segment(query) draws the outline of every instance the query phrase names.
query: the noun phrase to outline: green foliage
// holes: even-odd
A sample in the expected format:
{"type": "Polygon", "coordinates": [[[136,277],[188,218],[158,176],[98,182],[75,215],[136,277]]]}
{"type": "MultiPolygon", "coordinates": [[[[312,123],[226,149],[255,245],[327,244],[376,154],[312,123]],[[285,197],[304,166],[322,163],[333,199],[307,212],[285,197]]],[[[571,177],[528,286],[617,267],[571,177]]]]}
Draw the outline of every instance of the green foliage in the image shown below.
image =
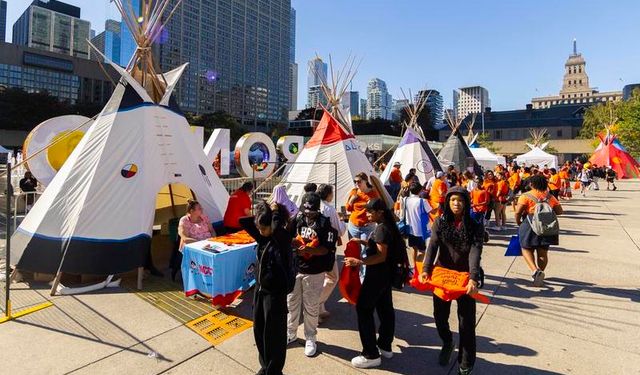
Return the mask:
{"type": "Polygon", "coordinates": [[[489,133],[480,133],[477,138],[476,141],[482,148],[486,148],[493,153],[497,153],[499,150],[490,139],[489,133]]]}
{"type": "Polygon", "coordinates": [[[72,104],[62,101],[46,92],[34,93],[30,93],[18,88],[5,88],[0,91],[0,125],[3,129],[12,130],[30,131],[40,123],[53,117],[72,114],[76,114],[91,117],[99,113],[102,107],[100,104],[72,104]]]}
{"type": "Polygon", "coordinates": [[[618,137],[620,141],[630,154],[636,158],[640,157],[640,89],[635,89],[630,100],[615,103],[609,102],[590,107],[585,113],[583,127],[580,133],[580,138],[590,139],[594,139],[596,143],[600,142],[596,138],[599,132],[605,131],[605,125],[610,125],[613,119],[616,122],[612,130],[618,137]]]}
{"type": "Polygon", "coordinates": [[[185,116],[190,125],[204,127],[205,139],[209,138],[214,129],[221,128],[230,129],[231,145],[236,144],[237,140],[249,131],[243,126],[233,117],[229,114],[223,111],[216,111],[218,112],[197,115],[190,113],[185,113],[185,116]]]}

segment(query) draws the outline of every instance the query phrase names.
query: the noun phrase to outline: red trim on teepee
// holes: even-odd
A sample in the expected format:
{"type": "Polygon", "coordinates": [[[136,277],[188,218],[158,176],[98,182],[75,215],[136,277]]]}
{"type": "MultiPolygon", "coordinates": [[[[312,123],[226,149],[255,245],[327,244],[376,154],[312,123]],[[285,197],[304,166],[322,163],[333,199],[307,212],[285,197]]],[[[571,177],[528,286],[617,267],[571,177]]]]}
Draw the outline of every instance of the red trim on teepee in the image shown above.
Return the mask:
{"type": "Polygon", "coordinates": [[[329,112],[325,110],[322,118],[310,140],[306,143],[305,147],[311,147],[321,145],[327,145],[332,144],[349,139],[354,139],[354,136],[345,132],[338,122],[329,112]]]}

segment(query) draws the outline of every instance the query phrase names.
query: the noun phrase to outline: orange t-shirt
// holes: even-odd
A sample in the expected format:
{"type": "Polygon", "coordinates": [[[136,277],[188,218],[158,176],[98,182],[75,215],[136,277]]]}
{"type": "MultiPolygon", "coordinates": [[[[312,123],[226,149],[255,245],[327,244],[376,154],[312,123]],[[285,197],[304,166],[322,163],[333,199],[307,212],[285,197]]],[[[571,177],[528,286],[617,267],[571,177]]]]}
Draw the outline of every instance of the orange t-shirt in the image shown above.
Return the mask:
{"type": "Polygon", "coordinates": [[[541,200],[548,197],[548,201],[549,205],[553,208],[560,204],[558,200],[553,196],[547,192],[540,192],[532,190],[527,193],[521,195],[518,200],[518,205],[522,205],[526,207],[528,213],[533,214],[535,209],[536,201],[532,199],[529,195],[530,194],[541,200]]]}
{"type": "Polygon", "coordinates": [[[518,173],[515,173],[509,177],[508,181],[510,189],[515,191],[517,187],[519,187],[521,181],[518,173]]]}
{"type": "Polygon", "coordinates": [[[557,174],[555,174],[550,176],[548,182],[548,186],[549,190],[558,190],[560,187],[560,176],[557,174]]]}
{"type": "Polygon", "coordinates": [[[559,174],[560,179],[565,180],[569,179],[569,175],[568,170],[563,167],[559,172],[558,174],[559,174]]]}
{"type": "Polygon", "coordinates": [[[506,180],[499,180],[496,185],[496,196],[498,200],[502,203],[506,202],[508,193],[509,193],[509,188],[508,184],[506,180]]]}
{"type": "Polygon", "coordinates": [[[372,199],[379,198],[378,193],[373,189],[368,192],[360,192],[356,189],[353,189],[350,194],[348,198],[346,206],[346,210],[351,212],[349,219],[351,223],[357,226],[363,226],[369,223],[366,215],[366,211],[365,207],[368,202],[372,199]],[[349,204],[349,202],[354,195],[357,195],[357,198],[353,204],[349,204]]]}
{"type": "Polygon", "coordinates": [[[430,191],[430,202],[436,203],[436,205],[444,202],[446,196],[447,190],[447,186],[445,182],[439,179],[436,179],[433,184],[430,191]]]}
{"type": "Polygon", "coordinates": [[[489,199],[489,195],[486,190],[482,190],[475,188],[471,193],[472,207],[474,212],[486,212],[488,208],[489,199]]]}
{"type": "Polygon", "coordinates": [[[402,183],[403,181],[402,175],[400,169],[396,167],[394,167],[390,173],[390,174],[389,178],[391,182],[398,183],[402,183]]]}
{"type": "Polygon", "coordinates": [[[496,198],[497,196],[497,186],[494,180],[485,180],[483,183],[484,190],[486,190],[492,197],[496,198]]]}
{"type": "Polygon", "coordinates": [[[241,227],[239,220],[242,217],[246,216],[246,210],[251,208],[251,198],[243,189],[237,189],[229,198],[228,205],[223,218],[223,226],[236,229],[240,229],[241,227]]]}

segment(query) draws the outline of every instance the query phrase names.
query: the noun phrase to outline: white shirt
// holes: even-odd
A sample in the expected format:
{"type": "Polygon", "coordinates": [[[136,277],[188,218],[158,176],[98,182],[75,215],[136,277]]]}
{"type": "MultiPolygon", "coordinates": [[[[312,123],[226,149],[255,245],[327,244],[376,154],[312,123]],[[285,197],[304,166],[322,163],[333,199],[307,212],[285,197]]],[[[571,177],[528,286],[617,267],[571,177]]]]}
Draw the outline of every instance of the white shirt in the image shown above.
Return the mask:
{"type": "Polygon", "coordinates": [[[332,226],[338,233],[340,237],[344,235],[346,228],[345,224],[340,220],[336,210],[331,203],[325,201],[321,201],[320,213],[329,219],[332,226]]]}
{"type": "Polygon", "coordinates": [[[403,200],[403,204],[401,217],[405,220],[406,224],[411,228],[410,234],[417,237],[423,237],[423,228],[427,223],[423,223],[421,217],[421,209],[420,204],[424,205],[424,212],[429,213],[432,209],[432,208],[427,201],[413,194],[403,200]]]}
{"type": "Polygon", "coordinates": [[[425,190],[430,190],[436,178],[435,176],[432,176],[428,179],[425,190]]]}
{"type": "Polygon", "coordinates": [[[466,188],[469,193],[470,193],[474,190],[477,185],[477,183],[473,180],[468,180],[467,182],[467,186],[466,188]]]}

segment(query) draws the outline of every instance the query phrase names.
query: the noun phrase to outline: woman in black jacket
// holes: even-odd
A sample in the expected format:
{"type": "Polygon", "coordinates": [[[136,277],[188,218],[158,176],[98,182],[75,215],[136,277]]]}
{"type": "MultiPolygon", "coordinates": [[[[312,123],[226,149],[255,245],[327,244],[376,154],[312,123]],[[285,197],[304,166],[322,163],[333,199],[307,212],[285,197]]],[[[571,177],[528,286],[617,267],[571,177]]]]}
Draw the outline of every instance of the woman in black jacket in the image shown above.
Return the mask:
{"type": "Polygon", "coordinates": [[[288,212],[285,207],[274,203],[270,205],[263,201],[255,207],[255,217],[244,217],[240,219],[240,225],[257,241],[257,269],[256,286],[254,294],[254,336],[259,355],[259,360],[261,368],[258,374],[265,375],[281,375],[285,363],[287,340],[286,334],[287,324],[287,317],[288,267],[292,253],[291,245],[292,239],[290,232],[286,228],[288,221],[288,212]]]}
{"type": "MultiPolygon", "coordinates": [[[[444,214],[434,222],[432,229],[432,236],[425,256],[423,273],[419,276],[423,284],[430,276],[434,265],[461,272],[469,272],[470,278],[467,289],[467,294],[457,299],[460,339],[458,361],[460,366],[457,374],[466,375],[471,374],[476,358],[476,339],[475,335],[476,301],[469,296],[478,292],[478,286],[481,281],[480,261],[483,243],[484,225],[471,219],[470,212],[471,203],[468,192],[460,187],[454,187],[448,191],[445,201],[444,214]],[[436,255],[438,259],[436,264],[436,255]]],[[[450,313],[451,303],[441,299],[434,294],[434,317],[439,335],[443,341],[443,345],[439,359],[440,365],[445,366],[449,364],[454,348],[452,334],[448,322],[450,313]]]]}

